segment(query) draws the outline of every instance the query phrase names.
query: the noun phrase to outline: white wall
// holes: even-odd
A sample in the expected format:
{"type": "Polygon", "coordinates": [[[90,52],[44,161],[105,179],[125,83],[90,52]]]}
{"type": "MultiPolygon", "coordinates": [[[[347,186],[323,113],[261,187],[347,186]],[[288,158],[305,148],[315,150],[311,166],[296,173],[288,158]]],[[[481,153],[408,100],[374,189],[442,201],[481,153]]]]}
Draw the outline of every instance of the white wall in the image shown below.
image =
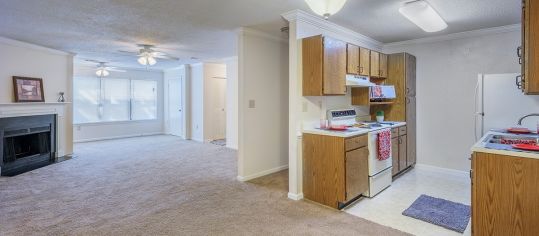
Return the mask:
{"type": "Polygon", "coordinates": [[[204,63],[204,141],[210,141],[220,139],[224,139],[226,136],[225,132],[219,132],[226,129],[226,115],[224,110],[226,103],[226,90],[227,82],[226,78],[227,70],[225,64],[208,63],[204,63]]]}
{"type": "MultiPolygon", "coordinates": [[[[66,102],[72,102],[73,55],[67,53],[54,50],[5,38],[0,38],[0,103],[10,103],[14,102],[12,76],[18,76],[43,78],[45,102],[56,102],[58,97],[58,92],[65,92],[66,102]]],[[[71,154],[73,151],[72,108],[72,104],[67,104],[64,122],[65,131],[62,135],[66,138],[64,140],[65,154],[71,154]]]]}
{"type": "Polygon", "coordinates": [[[190,129],[191,135],[191,139],[196,140],[194,141],[204,142],[204,130],[203,132],[204,124],[204,67],[202,63],[190,65],[191,91],[191,110],[190,115],[191,125],[190,129]]]}
{"type": "MultiPolygon", "coordinates": [[[[137,136],[158,134],[162,134],[164,130],[163,114],[164,114],[163,98],[164,93],[163,80],[163,72],[159,71],[141,70],[128,69],[125,73],[115,72],[111,72],[108,78],[141,79],[150,80],[154,80],[158,82],[157,101],[158,101],[157,118],[156,120],[146,121],[125,121],[82,124],[74,124],[74,138],[75,142],[80,142],[116,138],[130,137],[137,136]]],[[[95,72],[95,68],[81,65],[75,65],[74,77],[82,76],[87,77],[96,77],[95,72]]]]}
{"type": "Polygon", "coordinates": [[[226,103],[226,146],[233,149],[238,149],[238,58],[236,57],[225,59],[226,66],[227,76],[227,85],[226,92],[227,96],[226,103]]]}
{"type": "MultiPolygon", "coordinates": [[[[216,117],[221,115],[217,111],[223,107],[219,105],[224,98],[225,97],[218,94],[226,94],[226,79],[221,79],[226,77],[226,64],[210,63],[198,63],[190,65],[191,97],[191,129],[191,139],[201,142],[208,142],[217,139],[221,139],[226,137],[216,135],[216,130],[219,128],[217,122],[215,121],[216,117]],[[222,78],[218,80],[216,77],[222,78]]],[[[227,119],[223,115],[222,119],[227,119]]]]}
{"type": "Polygon", "coordinates": [[[247,28],[243,28],[239,31],[238,54],[239,75],[238,79],[239,87],[239,140],[238,179],[243,181],[288,168],[288,44],[279,38],[247,28]],[[255,103],[253,108],[249,108],[250,101],[255,103]]]}
{"type": "Polygon", "coordinates": [[[182,108],[183,113],[182,126],[182,138],[187,139],[191,139],[190,113],[191,101],[190,79],[189,72],[189,67],[183,64],[182,66],[164,71],[164,129],[165,133],[169,134],[170,132],[169,128],[170,124],[169,117],[169,108],[168,104],[169,100],[169,94],[168,85],[170,80],[176,79],[181,80],[182,87],[181,89],[180,96],[182,96],[182,108]]]}
{"type": "Polygon", "coordinates": [[[442,41],[432,42],[419,41],[417,44],[413,42],[402,45],[390,45],[384,48],[386,52],[407,52],[417,56],[417,153],[418,163],[465,171],[469,170],[470,166],[468,159],[470,155],[470,148],[474,142],[474,91],[478,74],[519,73],[520,69],[516,56],[516,49],[520,44],[520,32],[517,27],[509,32],[504,31],[500,33],[442,41]]]}

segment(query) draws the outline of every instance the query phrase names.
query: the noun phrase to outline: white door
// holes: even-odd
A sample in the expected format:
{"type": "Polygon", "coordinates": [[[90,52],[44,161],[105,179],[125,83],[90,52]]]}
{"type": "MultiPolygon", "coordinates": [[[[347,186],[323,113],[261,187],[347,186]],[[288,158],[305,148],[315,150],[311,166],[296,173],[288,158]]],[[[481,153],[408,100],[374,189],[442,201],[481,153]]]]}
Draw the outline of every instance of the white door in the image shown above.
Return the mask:
{"type": "Polygon", "coordinates": [[[226,135],[226,83],[227,83],[226,79],[218,79],[219,81],[219,92],[218,96],[220,97],[219,102],[217,108],[217,128],[217,139],[225,139],[226,135]]]}
{"type": "Polygon", "coordinates": [[[183,117],[182,98],[181,94],[182,90],[182,84],[180,79],[173,79],[169,80],[168,87],[168,106],[169,114],[168,112],[169,131],[171,135],[182,136],[183,117]]]}

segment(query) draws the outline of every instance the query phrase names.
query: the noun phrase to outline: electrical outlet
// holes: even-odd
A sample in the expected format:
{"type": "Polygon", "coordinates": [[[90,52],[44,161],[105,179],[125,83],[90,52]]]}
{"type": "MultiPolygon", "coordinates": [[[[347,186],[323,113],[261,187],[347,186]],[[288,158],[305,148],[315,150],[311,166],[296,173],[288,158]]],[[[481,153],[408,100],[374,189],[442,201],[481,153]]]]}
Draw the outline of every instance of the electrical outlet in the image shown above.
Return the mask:
{"type": "Polygon", "coordinates": [[[248,107],[251,108],[255,108],[255,100],[249,100],[249,104],[248,107]]]}

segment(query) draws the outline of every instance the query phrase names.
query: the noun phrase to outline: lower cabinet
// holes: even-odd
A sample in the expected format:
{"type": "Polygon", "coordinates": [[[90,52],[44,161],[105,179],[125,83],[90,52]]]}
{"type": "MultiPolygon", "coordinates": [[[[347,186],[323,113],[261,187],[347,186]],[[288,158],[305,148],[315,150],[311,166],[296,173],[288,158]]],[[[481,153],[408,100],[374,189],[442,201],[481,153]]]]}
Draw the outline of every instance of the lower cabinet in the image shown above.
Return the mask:
{"type": "Polygon", "coordinates": [[[392,176],[394,176],[399,173],[399,138],[398,136],[393,138],[392,139],[392,176]]]}
{"type": "Polygon", "coordinates": [[[346,185],[346,189],[345,198],[347,202],[355,198],[368,190],[369,187],[368,182],[368,158],[369,152],[368,147],[362,147],[346,153],[345,162],[346,171],[345,169],[346,176],[345,181],[346,185]]]}
{"type": "Polygon", "coordinates": [[[303,134],[303,188],[304,198],[339,210],[368,190],[368,160],[369,152],[367,143],[368,139],[367,135],[363,135],[349,138],[345,138],[332,136],[311,134],[303,134]]]}
{"type": "Polygon", "coordinates": [[[407,154],[408,153],[407,126],[401,126],[403,127],[393,128],[392,131],[392,161],[393,165],[392,174],[394,177],[415,164],[415,159],[409,158],[407,154]]]}
{"type": "Polygon", "coordinates": [[[539,179],[539,159],[503,155],[478,152],[474,152],[472,159],[472,168],[471,172],[472,182],[472,199],[471,203],[472,209],[471,234],[477,236],[516,236],[539,235],[539,190],[537,183],[539,179]]]}

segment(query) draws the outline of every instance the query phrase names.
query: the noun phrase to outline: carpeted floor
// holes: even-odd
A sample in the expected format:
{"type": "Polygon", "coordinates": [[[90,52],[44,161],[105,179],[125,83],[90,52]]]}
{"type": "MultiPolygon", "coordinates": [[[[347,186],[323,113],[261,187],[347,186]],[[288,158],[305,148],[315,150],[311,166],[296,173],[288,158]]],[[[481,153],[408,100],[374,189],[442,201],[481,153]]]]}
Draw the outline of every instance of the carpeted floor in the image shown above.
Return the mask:
{"type": "Polygon", "coordinates": [[[287,172],[281,172],[246,183],[236,181],[236,152],[223,147],[183,140],[170,136],[153,136],[146,137],[76,144],[76,158],[39,169],[12,178],[0,177],[0,235],[407,235],[399,231],[338,211],[303,201],[294,201],[287,199],[287,172]]]}

